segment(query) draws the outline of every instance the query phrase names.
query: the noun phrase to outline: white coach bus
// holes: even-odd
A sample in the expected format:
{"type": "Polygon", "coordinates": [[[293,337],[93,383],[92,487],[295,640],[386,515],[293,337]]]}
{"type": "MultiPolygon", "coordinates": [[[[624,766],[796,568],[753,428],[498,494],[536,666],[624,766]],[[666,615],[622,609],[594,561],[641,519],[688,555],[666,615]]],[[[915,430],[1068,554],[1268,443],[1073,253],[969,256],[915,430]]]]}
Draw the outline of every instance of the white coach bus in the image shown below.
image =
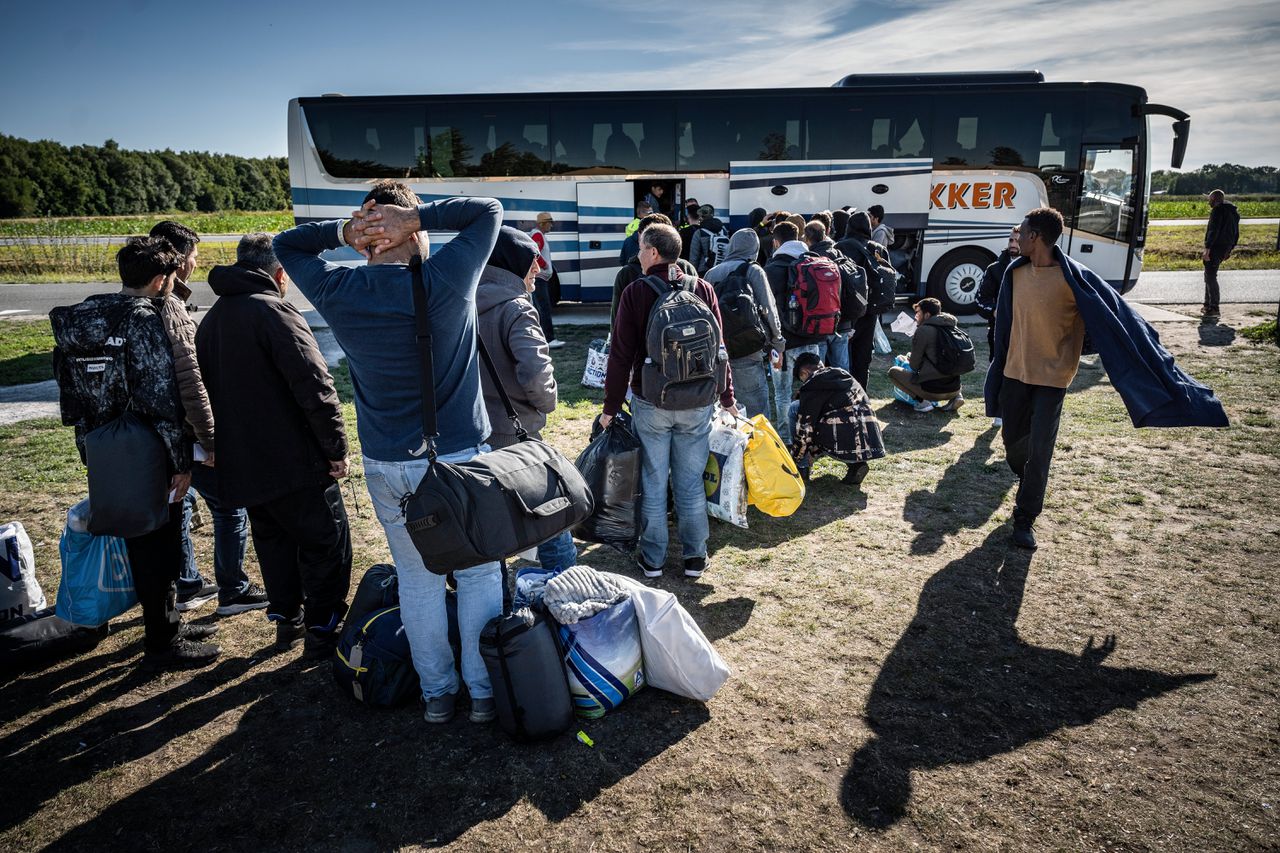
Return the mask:
{"type": "Polygon", "coordinates": [[[1190,118],[1178,109],[1149,103],[1142,88],[1110,83],[1046,83],[1039,71],[972,74],[852,75],[830,88],[297,98],[288,103],[289,163],[295,217],[299,222],[340,217],[359,205],[373,180],[402,179],[426,201],[463,194],[496,197],[505,207],[507,224],[528,231],[541,211],[556,219],[550,238],[563,299],[608,302],[625,232],[637,202],[659,184],[676,220],[684,199],[712,205],[733,228],[745,226],[753,208],[809,214],[825,209],[882,205],[895,235],[892,256],[903,277],[900,296],[936,295],[951,312],[970,312],[984,268],[1004,246],[1009,230],[1031,209],[1048,203],[1062,212],[1068,224],[1060,245],[1123,292],[1135,285],[1141,267],[1151,162],[1149,116],[1174,118],[1173,167],[1180,166],[1189,133],[1190,118]]]}

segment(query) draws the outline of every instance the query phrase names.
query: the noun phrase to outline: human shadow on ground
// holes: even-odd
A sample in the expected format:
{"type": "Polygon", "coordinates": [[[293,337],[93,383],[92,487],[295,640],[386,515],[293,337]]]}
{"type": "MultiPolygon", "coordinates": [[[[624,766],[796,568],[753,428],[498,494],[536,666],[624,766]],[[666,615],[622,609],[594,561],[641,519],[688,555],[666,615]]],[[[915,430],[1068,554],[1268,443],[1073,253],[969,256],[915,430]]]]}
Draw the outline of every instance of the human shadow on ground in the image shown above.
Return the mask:
{"type": "Polygon", "coordinates": [[[1013,477],[1002,457],[993,460],[994,448],[999,435],[999,428],[991,427],[977,437],[973,446],[962,454],[946,469],[933,490],[917,490],[908,494],[904,503],[903,518],[912,525],[916,535],[911,545],[911,553],[917,555],[936,553],[948,537],[963,530],[981,527],[1001,505],[1013,481],[1013,477]]]}
{"type": "Polygon", "coordinates": [[[1230,345],[1236,337],[1235,329],[1230,326],[1221,324],[1216,318],[1211,318],[1200,324],[1198,328],[1199,340],[1202,346],[1218,347],[1230,345]]]}
{"type": "Polygon", "coordinates": [[[1007,545],[1007,530],[997,529],[976,549],[947,565],[924,584],[915,617],[884,663],[870,693],[864,716],[874,735],[853,754],[841,789],[841,805],[852,818],[870,828],[887,828],[902,818],[912,797],[911,771],[975,762],[1016,749],[1065,727],[1086,725],[1118,708],[1135,708],[1141,701],[1212,678],[1213,674],[1174,674],[1101,665],[1117,646],[1113,636],[1096,644],[1092,636],[1080,654],[1027,645],[1015,629],[1031,557],[1007,545]]]}
{"type": "Polygon", "coordinates": [[[892,399],[874,411],[883,428],[886,451],[890,454],[933,448],[947,444],[953,436],[947,428],[956,414],[939,411],[920,413],[908,405],[892,399]]]}
{"type": "MultiPolygon", "coordinates": [[[[61,742],[24,759],[25,774],[47,776],[22,802],[27,815],[46,798],[105,769],[155,753],[157,762],[181,754],[168,772],[114,802],[52,843],[52,850],[183,849],[195,838],[208,850],[277,849],[382,850],[447,844],[478,824],[500,818],[522,801],[529,801],[554,823],[563,820],[708,721],[706,706],[649,688],[603,719],[576,722],[569,732],[545,744],[517,745],[492,724],[469,724],[463,708],[452,724],[425,724],[418,703],[392,711],[374,711],[338,694],[327,662],[311,666],[295,661],[279,669],[255,673],[233,685],[198,696],[192,681],[150,701],[165,705],[165,713],[137,716],[134,708],[119,709],[94,722],[88,758],[68,749],[85,731],[53,737],[61,742]],[[195,729],[217,724],[246,708],[224,733],[194,757],[167,750],[195,729]],[[579,743],[572,734],[581,727],[594,740],[594,749],[579,743]],[[80,768],[68,777],[67,762],[80,768]],[[195,799],[199,807],[178,807],[195,799]]],[[[227,661],[222,666],[242,672],[245,661],[227,661]]],[[[213,680],[232,674],[211,672],[213,680]]]]}

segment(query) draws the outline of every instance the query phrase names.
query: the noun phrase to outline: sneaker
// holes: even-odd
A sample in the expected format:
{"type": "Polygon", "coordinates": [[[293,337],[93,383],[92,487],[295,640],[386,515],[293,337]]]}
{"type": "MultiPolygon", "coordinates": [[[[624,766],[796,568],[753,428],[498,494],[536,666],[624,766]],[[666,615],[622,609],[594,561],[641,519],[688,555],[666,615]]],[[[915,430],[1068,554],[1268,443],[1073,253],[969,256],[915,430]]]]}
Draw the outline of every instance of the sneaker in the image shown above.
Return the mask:
{"type": "Polygon", "coordinates": [[[202,586],[185,592],[180,589],[177,594],[177,600],[176,609],[180,612],[186,612],[197,608],[217,597],[218,587],[214,584],[204,582],[202,586]]]}
{"type": "Polygon", "coordinates": [[[684,559],[684,576],[690,578],[700,578],[705,570],[706,566],[706,557],[694,557],[684,559]]]}
{"type": "Polygon", "coordinates": [[[645,577],[651,579],[663,577],[663,567],[654,567],[647,564],[642,557],[638,557],[636,562],[645,577]]]}
{"type": "Polygon", "coordinates": [[[492,722],[496,717],[496,704],[493,697],[472,699],[469,717],[470,722],[475,723],[485,723],[492,722]]]}
{"type": "Polygon", "coordinates": [[[268,599],[265,591],[261,586],[251,583],[244,592],[224,600],[219,595],[219,604],[215,612],[217,616],[226,616],[257,609],[265,609],[268,605],[268,599]]]}
{"type": "Polygon", "coordinates": [[[956,397],[951,399],[946,405],[941,408],[945,411],[952,412],[958,411],[964,404],[965,400],[962,395],[957,395],[956,397]]]}
{"type": "Polygon", "coordinates": [[[450,722],[454,718],[457,696],[456,692],[431,698],[427,700],[424,718],[426,722],[434,724],[441,724],[450,722]]]}
{"type": "Polygon", "coordinates": [[[196,642],[179,636],[163,651],[147,651],[144,656],[144,664],[159,668],[174,668],[203,666],[213,662],[221,654],[221,649],[218,645],[196,642]]]}
{"type": "Polygon", "coordinates": [[[921,401],[916,403],[913,407],[916,412],[926,413],[934,410],[935,407],[932,401],[921,401]]]}
{"type": "Polygon", "coordinates": [[[290,621],[278,621],[276,625],[276,634],[275,647],[280,650],[290,650],[296,648],[299,642],[303,640],[306,630],[304,625],[290,621]]]}
{"type": "Polygon", "coordinates": [[[1020,548],[1033,551],[1038,547],[1034,533],[1033,525],[1029,523],[1020,521],[1015,521],[1011,540],[1014,545],[1020,548]]]}
{"type": "Polygon", "coordinates": [[[183,623],[179,625],[178,637],[181,639],[196,641],[201,641],[209,639],[219,631],[219,626],[210,624],[201,624],[183,623]]]}
{"type": "Polygon", "coordinates": [[[861,484],[869,471],[869,464],[864,461],[849,466],[843,481],[845,484],[857,486],[861,484]]]}
{"type": "Polygon", "coordinates": [[[554,339],[550,341],[549,340],[548,345],[549,349],[557,349],[565,346],[565,341],[558,339],[554,339]]]}
{"type": "Polygon", "coordinates": [[[338,631],[322,631],[313,628],[306,630],[303,641],[303,658],[309,660],[318,660],[333,656],[337,647],[339,636],[338,631]]]}
{"type": "Polygon", "coordinates": [[[991,426],[994,428],[1001,428],[1003,423],[1002,418],[998,417],[993,418],[991,426]]]}

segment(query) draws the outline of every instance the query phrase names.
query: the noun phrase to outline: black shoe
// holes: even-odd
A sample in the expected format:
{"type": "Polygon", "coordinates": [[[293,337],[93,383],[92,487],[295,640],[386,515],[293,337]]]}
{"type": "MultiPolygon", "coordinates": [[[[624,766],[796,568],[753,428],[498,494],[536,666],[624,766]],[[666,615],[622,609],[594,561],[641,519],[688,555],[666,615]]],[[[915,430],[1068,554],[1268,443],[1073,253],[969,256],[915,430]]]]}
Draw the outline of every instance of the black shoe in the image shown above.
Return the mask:
{"type": "Polygon", "coordinates": [[[318,660],[332,657],[336,650],[339,636],[336,631],[320,631],[316,629],[310,629],[305,632],[302,657],[307,660],[318,660]]]}
{"type": "Polygon", "coordinates": [[[218,633],[219,629],[218,625],[182,623],[179,627],[178,636],[181,639],[189,640],[198,642],[209,639],[218,633]]]}
{"type": "Polygon", "coordinates": [[[644,561],[643,557],[636,557],[636,564],[643,574],[645,578],[652,579],[661,578],[663,574],[663,568],[650,566],[644,561]]]}
{"type": "Polygon", "coordinates": [[[798,471],[802,480],[806,485],[810,483],[811,471],[811,467],[798,467],[798,471]]]}
{"type": "Polygon", "coordinates": [[[695,557],[684,559],[684,575],[688,578],[697,578],[701,577],[706,568],[706,557],[695,557]]]}
{"type": "Polygon", "coordinates": [[[1015,522],[1011,538],[1012,543],[1017,547],[1033,551],[1038,547],[1032,524],[1028,522],[1016,521],[1015,522]]]}
{"type": "Polygon", "coordinates": [[[221,654],[221,648],[213,644],[195,642],[178,636],[164,651],[147,651],[144,656],[144,664],[159,668],[175,668],[204,666],[213,662],[221,654]]]}
{"type": "Polygon", "coordinates": [[[290,650],[296,647],[305,635],[306,630],[300,616],[295,619],[287,619],[277,614],[268,614],[268,619],[276,623],[276,636],[275,647],[279,650],[290,650]]]}
{"type": "Polygon", "coordinates": [[[849,485],[857,486],[861,484],[869,472],[869,464],[865,461],[850,465],[842,482],[849,485]]]}
{"type": "Polygon", "coordinates": [[[220,594],[219,604],[215,612],[217,616],[226,616],[257,609],[265,609],[268,605],[267,593],[259,585],[251,583],[245,591],[224,601],[220,594]]]}
{"type": "Polygon", "coordinates": [[[176,609],[180,612],[186,612],[197,608],[216,597],[218,593],[218,587],[213,583],[202,582],[201,586],[185,591],[178,587],[176,609]]]}

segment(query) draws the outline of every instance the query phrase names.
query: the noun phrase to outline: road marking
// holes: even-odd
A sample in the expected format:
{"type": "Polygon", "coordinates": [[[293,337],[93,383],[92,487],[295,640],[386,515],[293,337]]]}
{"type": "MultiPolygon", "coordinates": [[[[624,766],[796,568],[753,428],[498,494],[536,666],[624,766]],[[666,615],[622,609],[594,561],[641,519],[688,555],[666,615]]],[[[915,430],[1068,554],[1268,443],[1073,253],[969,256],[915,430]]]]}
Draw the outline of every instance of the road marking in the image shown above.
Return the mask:
{"type": "Polygon", "coordinates": [[[30,313],[28,309],[8,309],[4,310],[0,310],[0,316],[6,316],[10,315],[26,313],[30,313]]]}

